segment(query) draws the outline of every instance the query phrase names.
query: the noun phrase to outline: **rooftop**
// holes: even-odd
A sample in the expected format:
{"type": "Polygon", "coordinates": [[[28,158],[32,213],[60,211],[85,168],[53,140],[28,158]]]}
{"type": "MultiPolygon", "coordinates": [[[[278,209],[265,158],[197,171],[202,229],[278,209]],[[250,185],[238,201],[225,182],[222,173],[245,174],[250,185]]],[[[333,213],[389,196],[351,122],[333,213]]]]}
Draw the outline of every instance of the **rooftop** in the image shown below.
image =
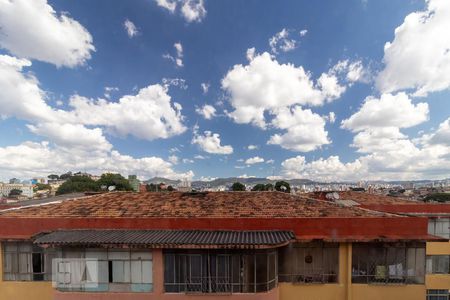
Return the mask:
{"type": "Polygon", "coordinates": [[[390,214],[372,211],[357,207],[345,207],[332,202],[314,199],[278,192],[225,192],[191,193],[172,192],[168,193],[147,193],[116,192],[83,197],[56,203],[49,203],[0,211],[0,217],[31,218],[306,218],[313,217],[317,218],[330,217],[378,217],[393,216],[390,214]]]}

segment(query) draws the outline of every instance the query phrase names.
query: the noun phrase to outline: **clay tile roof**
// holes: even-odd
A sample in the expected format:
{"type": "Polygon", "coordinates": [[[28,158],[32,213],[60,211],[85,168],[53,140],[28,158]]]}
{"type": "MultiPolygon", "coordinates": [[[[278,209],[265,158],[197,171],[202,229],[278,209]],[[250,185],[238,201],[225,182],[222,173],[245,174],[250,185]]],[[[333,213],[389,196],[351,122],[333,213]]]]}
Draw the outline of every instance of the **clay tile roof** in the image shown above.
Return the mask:
{"type": "Polygon", "coordinates": [[[172,192],[162,193],[149,192],[145,193],[121,192],[114,192],[74,199],[57,203],[0,211],[0,217],[35,218],[291,218],[320,217],[372,217],[393,216],[388,214],[355,207],[346,207],[327,201],[319,200],[278,192],[225,192],[191,193],[172,192]]]}
{"type": "Polygon", "coordinates": [[[122,245],[136,247],[143,246],[165,248],[179,248],[184,246],[195,247],[202,247],[249,248],[255,248],[283,246],[296,239],[293,231],[280,231],[276,230],[268,231],[218,231],[196,230],[60,230],[38,236],[33,242],[38,245],[61,246],[100,246],[105,247],[122,245]]]}

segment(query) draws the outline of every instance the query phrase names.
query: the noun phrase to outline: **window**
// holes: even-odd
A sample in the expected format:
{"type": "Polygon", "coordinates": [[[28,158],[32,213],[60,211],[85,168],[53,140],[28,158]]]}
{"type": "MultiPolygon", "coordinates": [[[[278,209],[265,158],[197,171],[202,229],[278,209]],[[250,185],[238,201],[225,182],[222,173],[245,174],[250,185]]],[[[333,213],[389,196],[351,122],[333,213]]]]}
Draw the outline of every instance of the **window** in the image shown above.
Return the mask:
{"type": "Polygon", "coordinates": [[[8,281],[50,281],[52,272],[52,259],[58,257],[58,251],[51,249],[46,249],[45,251],[41,248],[35,246],[30,242],[6,242],[2,244],[3,250],[3,280],[8,281]]]}
{"type": "Polygon", "coordinates": [[[435,255],[431,256],[427,256],[427,273],[430,274],[449,274],[450,272],[450,256],[448,255],[435,255]]]}
{"type": "Polygon", "coordinates": [[[152,282],[152,253],[148,251],[130,250],[115,250],[93,249],[79,250],[72,249],[68,250],[63,250],[63,257],[54,265],[56,276],[57,289],[71,291],[98,291],[133,292],[147,292],[152,291],[153,287],[152,282]]]}
{"type": "Polygon", "coordinates": [[[281,249],[279,257],[280,274],[279,277],[280,282],[309,283],[338,283],[339,261],[339,245],[334,243],[294,243],[281,249]]]}
{"type": "Polygon", "coordinates": [[[434,235],[445,238],[450,238],[450,219],[448,218],[429,218],[428,225],[428,233],[432,235],[434,235]]]}
{"type": "Polygon", "coordinates": [[[449,300],[449,290],[443,290],[429,289],[431,290],[427,290],[427,295],[426,300],[449,300]]]}
{"type": "Polygon", "coordinates": [[[276,251],[268,251],[255,252],[225,251],[214,250],[208,251],[203,250],[193,251],[168,251],[164,253],[164,280],[165,292],[184,293],[246,293],[265,292],[275,287],[277,283],[277,278],[276,251]]]}
{"type": "Polygon", "coordinates": [[[382,243],[378,244],[359,243],[353,244],[352,263],[352,283],[406,283],[420,284],[424,283],[425,263],[425,247],[424,243],[411,244],[401,243],[382,243]]]}

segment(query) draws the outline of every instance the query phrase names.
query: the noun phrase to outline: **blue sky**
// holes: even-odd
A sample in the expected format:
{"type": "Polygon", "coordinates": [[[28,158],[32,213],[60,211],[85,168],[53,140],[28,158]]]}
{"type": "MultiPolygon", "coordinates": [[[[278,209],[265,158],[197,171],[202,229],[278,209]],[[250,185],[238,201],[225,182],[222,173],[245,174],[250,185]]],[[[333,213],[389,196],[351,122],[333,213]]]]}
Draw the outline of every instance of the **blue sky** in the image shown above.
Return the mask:
{"type": "Polygon", "coordinates": [[[0,76],[0,116],[0,178],[4,180],[13,176],[24,178],[56,172],[83,170],[95,173],[107,171],[138,175],[144,179],[155,175],[177,178],[205,178],[239,176],[306,178],[322,180],[447,178],[450,174],[450,109],[448,104],[450,80],[449,35],[441,35],[449,23],[449,4],[442,0],[418,1],[324,1],[319,4],[311,1],[203,1],[197,0],[69,1],[37,1],[32,4],[17,0],[0,4],[0,76]]]}

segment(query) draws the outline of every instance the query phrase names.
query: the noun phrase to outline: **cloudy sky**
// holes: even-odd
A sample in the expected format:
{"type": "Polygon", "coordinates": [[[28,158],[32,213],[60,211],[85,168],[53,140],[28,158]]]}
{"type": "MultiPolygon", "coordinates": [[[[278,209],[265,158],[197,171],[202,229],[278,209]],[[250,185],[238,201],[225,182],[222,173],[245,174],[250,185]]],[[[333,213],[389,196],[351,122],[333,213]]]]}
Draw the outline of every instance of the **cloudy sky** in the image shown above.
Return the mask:
{"type": "Polygon", "coordinates": [[[25,178],[69,171],[85,171],[97,174],[106,171],[137,175],[142,178],[157,176],[198,179],[237,176],[300,178],[323,180],[394,179],[438,179],[450,176],[450,0],[394,0],[313,1],[203,0],[64,1],[38,0],[0,0],[0,180],[16,177],[25,178]]]}

